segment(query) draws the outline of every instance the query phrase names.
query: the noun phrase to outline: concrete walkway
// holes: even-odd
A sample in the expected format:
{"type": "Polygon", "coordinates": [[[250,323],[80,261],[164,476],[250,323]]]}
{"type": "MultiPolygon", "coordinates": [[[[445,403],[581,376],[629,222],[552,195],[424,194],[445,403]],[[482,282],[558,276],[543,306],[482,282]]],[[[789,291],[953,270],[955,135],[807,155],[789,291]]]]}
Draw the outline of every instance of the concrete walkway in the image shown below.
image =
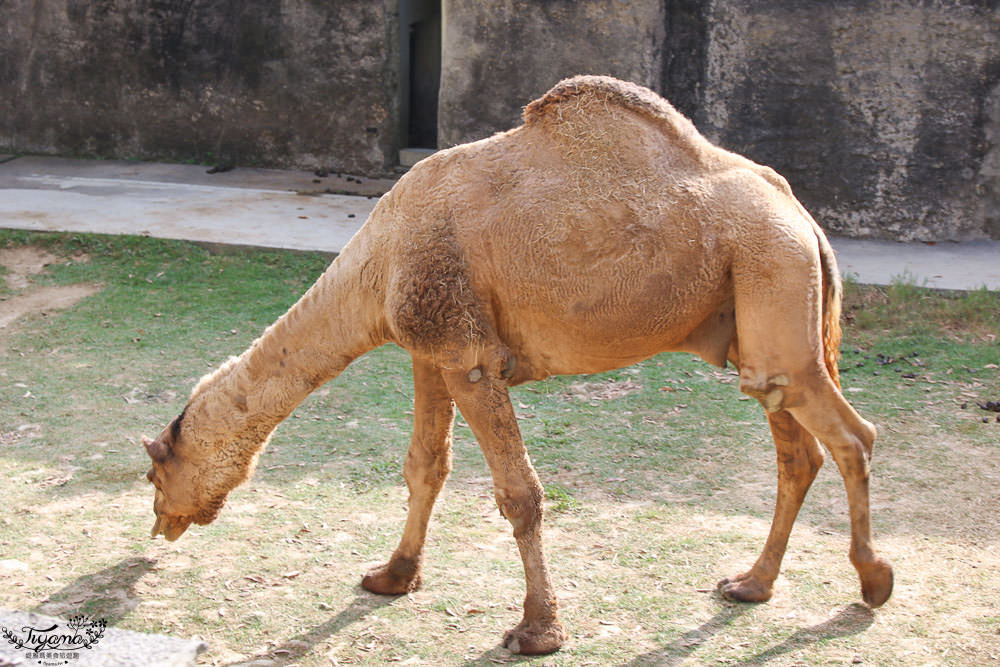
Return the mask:
{"type": "MultiPolygon", "coordinates": [[[[242,168],[210,175],[203,166],[113,161],[90,161],[43,157],[0,158],[0,227],[46,231],[70,231],[142,235],[228,245],[339,252],[365,220],[381,194],[391,187],[392,180],[371,180],[342,175],[317,175],[307,172],[242,168]]],[[[1000,288],[1000,241],[928,244],[831,238],[843,273],[867,284],[888,284],[899,277],[921,286],[948,289],[1000,288]]]]}

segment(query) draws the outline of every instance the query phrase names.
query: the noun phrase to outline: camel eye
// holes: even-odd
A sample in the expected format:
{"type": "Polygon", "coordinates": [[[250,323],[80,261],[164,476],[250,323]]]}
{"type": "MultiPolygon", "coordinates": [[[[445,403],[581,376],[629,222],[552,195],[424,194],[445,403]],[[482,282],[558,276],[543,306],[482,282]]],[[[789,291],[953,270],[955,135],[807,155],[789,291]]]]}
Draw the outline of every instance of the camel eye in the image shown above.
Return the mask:
{"type": "Polygon", "coordinates": [[[150,469],[147,473],[146,477],[149,482],[153,483],[154,481],[154,471],[151,467],[150,469]]]}

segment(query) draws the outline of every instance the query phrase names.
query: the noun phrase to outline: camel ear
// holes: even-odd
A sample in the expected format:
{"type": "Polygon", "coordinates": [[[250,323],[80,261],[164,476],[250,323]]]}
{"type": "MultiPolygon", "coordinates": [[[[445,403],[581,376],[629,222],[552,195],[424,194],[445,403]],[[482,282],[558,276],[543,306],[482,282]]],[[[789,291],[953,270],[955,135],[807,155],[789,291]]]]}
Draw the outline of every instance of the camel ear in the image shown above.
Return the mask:
{"type": "Polygon", "coordinates": [[[152,440],[147,437],[143,436],[142,441],[148,454],[155,463],[163,463],[169,458],[170,452],[168,445],[160,440],[152,440]]]}

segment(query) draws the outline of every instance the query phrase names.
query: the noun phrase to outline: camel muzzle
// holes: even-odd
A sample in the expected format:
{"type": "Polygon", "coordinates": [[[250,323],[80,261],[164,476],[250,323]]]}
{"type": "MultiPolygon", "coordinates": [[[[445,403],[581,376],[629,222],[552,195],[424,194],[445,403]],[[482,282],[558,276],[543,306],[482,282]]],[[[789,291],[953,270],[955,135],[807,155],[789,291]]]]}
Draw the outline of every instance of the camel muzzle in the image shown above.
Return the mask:
{"type": "Polygon", "coordinates": [[[180,537],[186,530],[191,523],[191,520],[184,517],[168,517],[157,513],[157,517],[151,530],[151,538],[155,538],[162,533],[167,541],[174,541],[180,537]]]}

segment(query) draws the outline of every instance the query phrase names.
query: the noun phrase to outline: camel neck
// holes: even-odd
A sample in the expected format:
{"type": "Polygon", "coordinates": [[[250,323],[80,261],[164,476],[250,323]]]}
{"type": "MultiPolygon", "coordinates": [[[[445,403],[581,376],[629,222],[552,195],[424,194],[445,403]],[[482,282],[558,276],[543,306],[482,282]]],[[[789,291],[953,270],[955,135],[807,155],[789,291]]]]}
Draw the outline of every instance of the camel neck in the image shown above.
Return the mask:
{"type": "Polygon", "coordinates": [[[249,455],[262,448],[273,429],[283,420],[314,390],[343,371],[355,358],[383,343],[380,300],[373,284],[363,284],[364,259],[358,260],[357,244],[353,241],[304,295],[239,357],[232,360],[202,381],[192,395],[187,416],[204,419],[228,432],[221,441],[249,455]]]}

